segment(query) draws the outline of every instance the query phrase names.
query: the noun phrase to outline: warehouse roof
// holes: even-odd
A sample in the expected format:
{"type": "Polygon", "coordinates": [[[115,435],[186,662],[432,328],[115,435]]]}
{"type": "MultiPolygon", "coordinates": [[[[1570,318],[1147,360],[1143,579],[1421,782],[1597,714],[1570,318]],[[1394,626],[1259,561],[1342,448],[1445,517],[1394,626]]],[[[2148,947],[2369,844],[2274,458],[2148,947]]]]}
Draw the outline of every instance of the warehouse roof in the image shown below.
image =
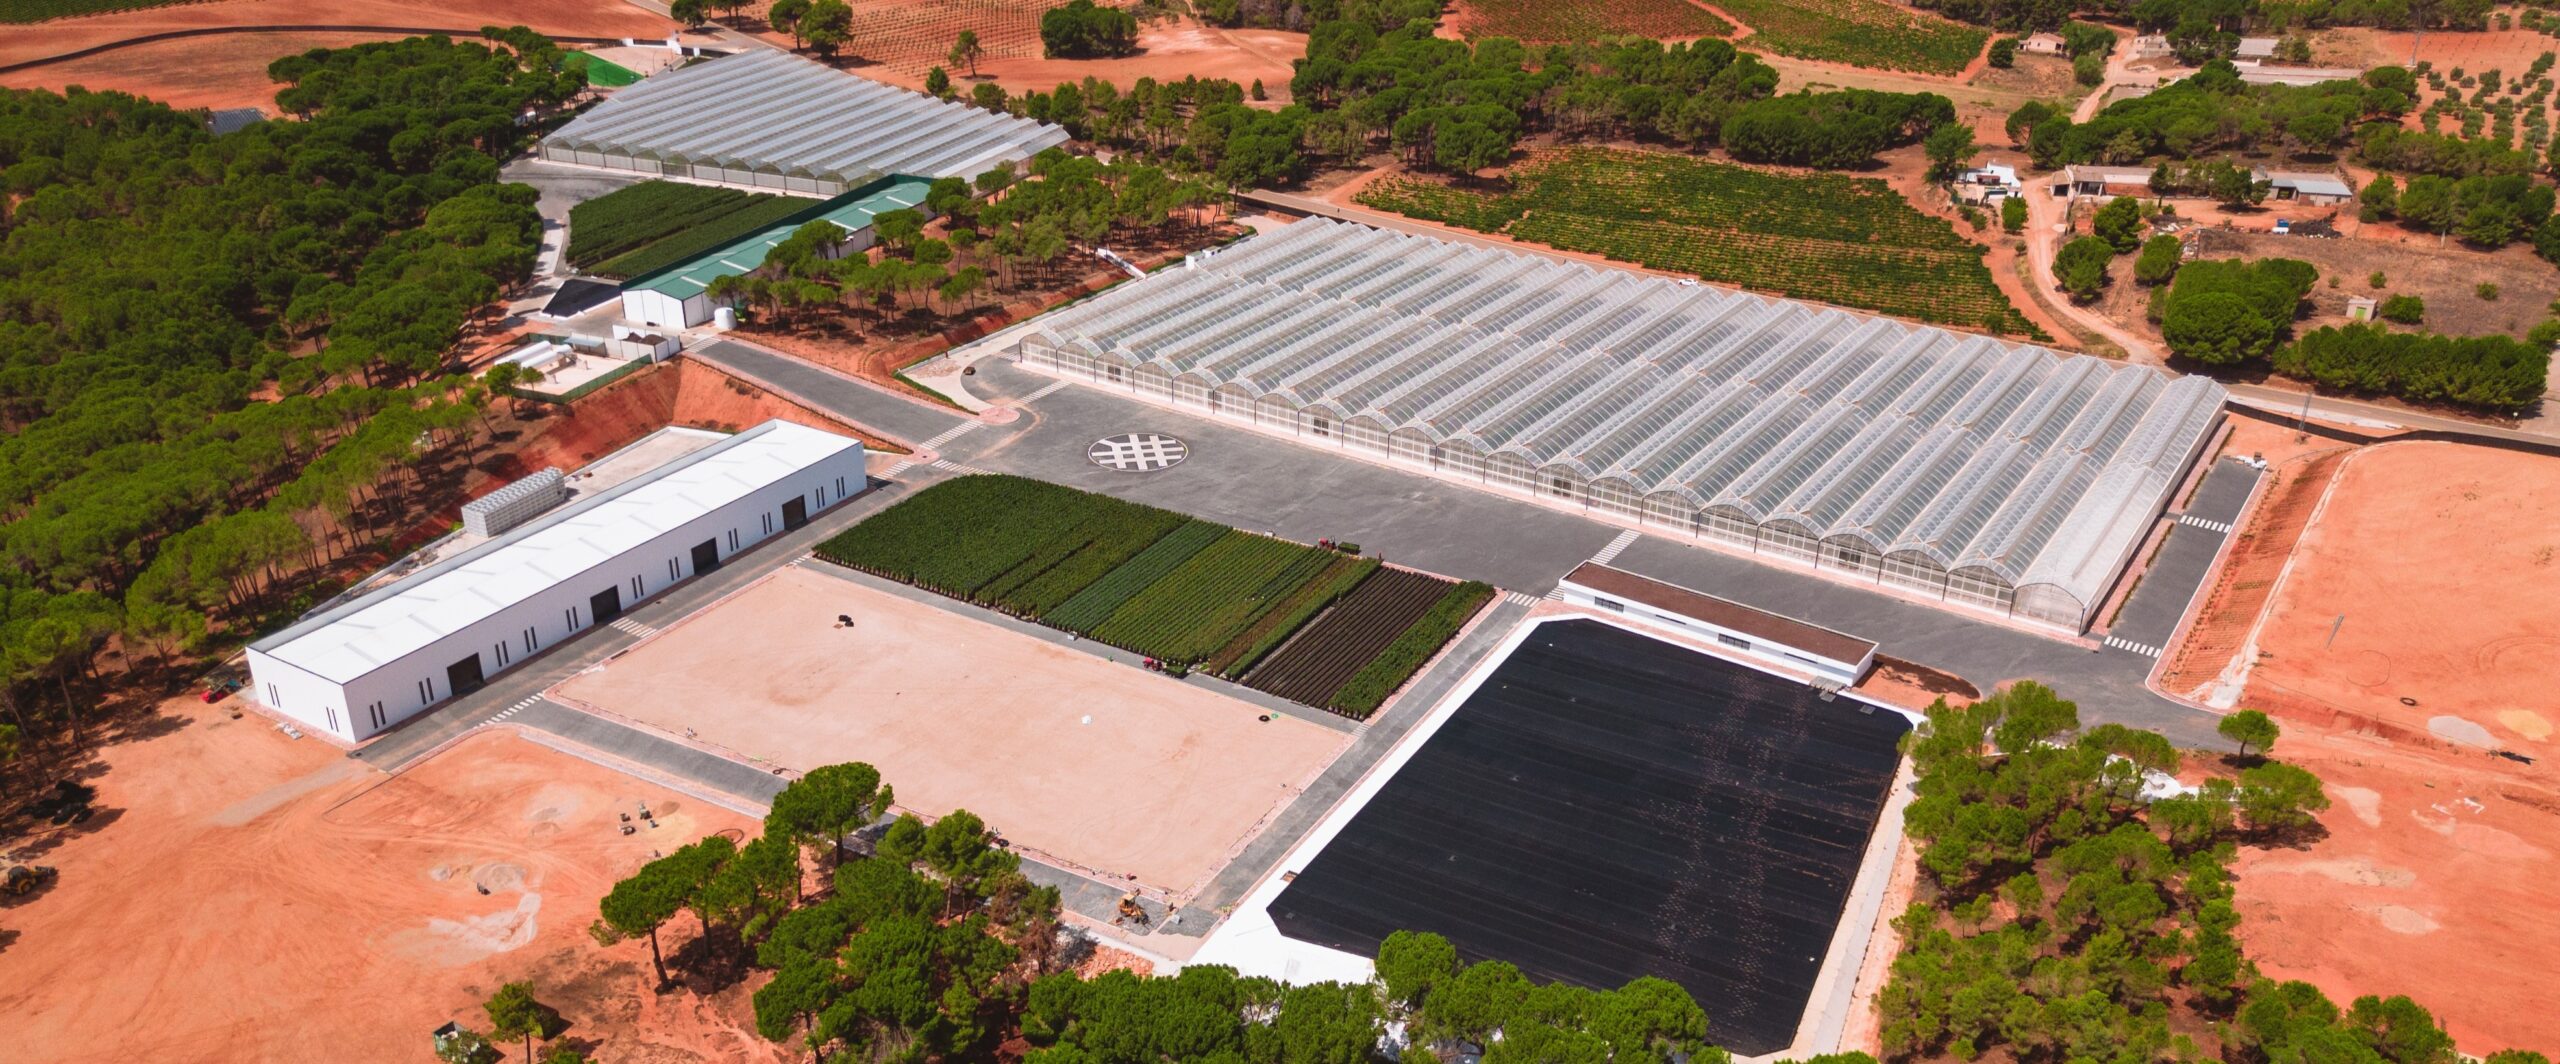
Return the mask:
{"type": "Polygon", "coordinates": [[[680,526],[860,444],[858,440],[779,420],[768,422],[691,453],[592,498],[556,510],[416,574],[250,644],[252,648],[336,683],[344,683],[428,646],[680,526]]]}
{"type": "Polygon", "coordinates": [[[748,274],[761,265],[773,247],[788,239],[795,230],[813,219],[833,222],[849,234],[870,227],[877,215],[922,204],[932,182],[919,177],[894,177],[881,180],[827,201],[723,247],[630,280],[622,288],[662,292],[680,300],[704,292],[717,277],[748,274]]]}
{"type": "Polygon", "coordinates": [[[2352,196],[2354,192],[2343,179],[2333,173],[2284,171],[2260,171],[2273,188],[2291,189],[2299,194],[2341,196],[2352,196]]]}
{"type": "Polygon", "coordinates": [[[2092,605],[2217,416],[2224,392],[2215,382],[1822,307],[1312,218],[1055,314],[1024,340],[1130,368],[1133,377],[1216,394],[1225,409],[1287,410],[1333,419],[1342,431],[1407,441],[1414,451],[1583,484],[1672,512],[1722,514],[1755,524],[1789,524],[1814,537],[1848,537],[1880,555],[1907,551],[1950,571],[1975,567],[2016,586],[2048,582],[2092,605]]]}
{"type": "Polygon", "coordinates": [[[1024,159],[1070,138],[1064,129],[899,89],[773,49],[756,49],[663,72],[617,93],[546,138],[546,145],[618,155],[837,181],[851,187],[890,174],[972,178],[1001,162],[1024,159]]]}

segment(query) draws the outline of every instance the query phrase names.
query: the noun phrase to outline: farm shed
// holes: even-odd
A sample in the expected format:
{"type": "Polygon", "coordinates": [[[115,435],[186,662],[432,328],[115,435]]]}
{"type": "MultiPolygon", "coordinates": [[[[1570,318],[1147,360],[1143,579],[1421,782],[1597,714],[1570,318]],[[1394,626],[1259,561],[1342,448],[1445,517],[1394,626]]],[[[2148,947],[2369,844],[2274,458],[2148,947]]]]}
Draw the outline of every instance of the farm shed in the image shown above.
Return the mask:
{"type": "Polygon", "coordinates": [[[845,231],[845,239],[825,253],[831,259],[868,249],[874,242],[872,224],[878,215],[899,209],[921,209],[931,182],[917,177],[894,177],[872,183],[721,248],[625,282],[620,293],[624,319],[659,328],[687,328],[710,321],[715,304],[709,295],[709,284],[721,277],[747,274],[760,266],[773,247],[788,239],[796,229],[812,220],[829,221],[845,231]]]}
{"type": "Polygon", "coordinates": [[[2214,382],[1833,309],[1321,219],[1307,219],[1051,315],[1017,345],[1024,365],[1358,455],[1952,604],[2073,631],[2082,628],[2208,438],[2225,394],[2214,382]]]}
{"type": "Polygon", "coordinates": [[[2316,205],[2331,205],[2344,203],[2356,196],[2353,188],[2335,173],[2259,170],[2252,176],[2270,184],[2272,199],[2316,205]]]}
{"type": "Polygon", "coordinates": [[[545,138],[540,153],[547,160],[729,186],[832,198],[889,175],[973,178],[1002,162],[1023,160],[1070,139],[1063,128],[938,99],[865,79],[781,51],[758,49],[678,68],[622,90],[545,138]]]}
{"type": "Polygon", "coordinates": [[[865,490],[864,449],[857,440],[786,422],[771,421],[702,448],[592,497],[546,513],[476,547],[249,644],[253,697],[266,707],[345,742],[366,739],[444,700],[479,688],[488,678],[689,578],[714,569],[742,550],[806,522],[810,516],[865,490]]]}
{"type": "Polygon", "coordinates": [[[2072,165],[2064,168],[2063,179],[2053,190],[2056,195],[2068,198],[2093,198],[2102,200],[2122,196],[2146,196],[2151,194],[2150,183],[2155,168],[2121,166],[2072,165]]]}
{"type": "Polygon", "coordinates": [[[1594,562],[1585,562],[1567,574],[1556,587],[1562,601],[1590,607],[1637,623],[1714,644],[1727,655],[1846,686],[1856,686],[1872,668],[1877,646],[1873,641],[1594,562]]]}
{"type": "Polygon", "coordinates": [[[2052,56],[2067,54],[2067,43],[2063,37],[2054,32],[2038,32],[2024,37],[2020,43],[2021,50],[2031,54],[2052,56]]]}

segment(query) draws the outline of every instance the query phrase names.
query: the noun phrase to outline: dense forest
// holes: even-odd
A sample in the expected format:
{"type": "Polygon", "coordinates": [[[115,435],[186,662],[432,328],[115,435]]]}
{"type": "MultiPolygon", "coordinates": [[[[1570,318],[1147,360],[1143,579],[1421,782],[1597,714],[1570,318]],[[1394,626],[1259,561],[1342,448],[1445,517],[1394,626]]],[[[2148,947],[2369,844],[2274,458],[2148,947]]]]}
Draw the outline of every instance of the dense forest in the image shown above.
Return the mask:
{"type": "Polygon", "coordinates": [[[0,658],[0,697],[23,742],[36,739],[47,714],[76,740],[75,686],[111,635],[164,651],[191,643],[222,622],[270,609],[277,585],[379,535],[377,502],[404,487],[405,466],[475,416],[478,396],[438,370],[465,322],[531,268],[540,237],[531,188],[497,184],[498,163],[531,133],[518,116],[565,102],[581,85],[547,41],[518,28],[486,43],[427,38],[305,53],[274,62],[278,106],[298,117],[214,137],[200,115],[118,93],[0,91],[0,208],[0,658]]]}

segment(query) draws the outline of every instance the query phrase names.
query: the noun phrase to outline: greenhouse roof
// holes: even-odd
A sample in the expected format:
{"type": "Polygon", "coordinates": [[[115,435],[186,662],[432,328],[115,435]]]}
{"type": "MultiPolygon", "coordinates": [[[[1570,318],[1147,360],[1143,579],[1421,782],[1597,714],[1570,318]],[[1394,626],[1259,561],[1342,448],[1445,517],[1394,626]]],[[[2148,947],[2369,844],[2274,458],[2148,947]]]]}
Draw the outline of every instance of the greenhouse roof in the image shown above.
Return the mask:
{"type": "Polygon", "coordinates": [[[853,186],[890,174],[972,178],[1001,162],[1022,160],[1070,138],[1062,128],[947,101],[857,77],[781,51],[756,49],[663,72],[619,92],[549,135],[547,146],[834,181],[853,186]]]}
{"type": "Polygon", "coordinates": [[[1449,452],[1614,489],[1658,504],[1858,541],[1875,553],[1921,555],[1948,571],[1972,568],[2015,587],[2049,583],[2093,606],[2214,423],[2225,392],[2213,381],[1801,303],[1316,218],[1304,220],[1058,313],[1026,339],[1247,401],[1305,411],[1449,452]]]}
{"type": "Polygon", "coordinates": [[[719,277],[747,274],[760,266],[773,247],[788,239],[794,231],[811,220],[830,220],[850,234],[869,227],[877,215],[923,203],[931,182],[922,178],[900,177],[879,181],[830,200],[723,247],[636,278],[622,285],[624,289],[662,292],[680,301],[703,292],[719,277]]]}

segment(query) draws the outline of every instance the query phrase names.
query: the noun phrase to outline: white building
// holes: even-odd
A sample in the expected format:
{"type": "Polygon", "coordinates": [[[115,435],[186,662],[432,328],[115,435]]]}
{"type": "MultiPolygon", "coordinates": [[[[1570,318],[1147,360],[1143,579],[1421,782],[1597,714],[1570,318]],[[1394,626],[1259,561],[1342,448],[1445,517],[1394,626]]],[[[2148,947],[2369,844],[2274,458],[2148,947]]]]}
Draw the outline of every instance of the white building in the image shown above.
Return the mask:
{"type": "Polygon", "coordinates": [[[683,582],[867,489],[864,448],[858,440],[786,422],[771,421],[690,453],[624,483],[525,523],[482,545],[250,644],[252,697],[268,708],[347,743],[362,740],[449,698],[477,689],[488,679],[683,582]]]}
{"type": "Polygon", "coordinates": [[[826,220],[842,231],[843,239],[819,252],[831,260],[868,250],[875,242],[874,224],[878,215],[897,210],[913,210],[929,219],[932,213],[922,208],[932,183],[924,178],[896,177],[872,183],[699,256],[626,281],[620,295],[624,319],[658,329],[684,329],[710,322],[718,302],[710,296],[710,285],[720,277],[745,275],[762,266],[769,253],[809,221],[826,220]]]}

